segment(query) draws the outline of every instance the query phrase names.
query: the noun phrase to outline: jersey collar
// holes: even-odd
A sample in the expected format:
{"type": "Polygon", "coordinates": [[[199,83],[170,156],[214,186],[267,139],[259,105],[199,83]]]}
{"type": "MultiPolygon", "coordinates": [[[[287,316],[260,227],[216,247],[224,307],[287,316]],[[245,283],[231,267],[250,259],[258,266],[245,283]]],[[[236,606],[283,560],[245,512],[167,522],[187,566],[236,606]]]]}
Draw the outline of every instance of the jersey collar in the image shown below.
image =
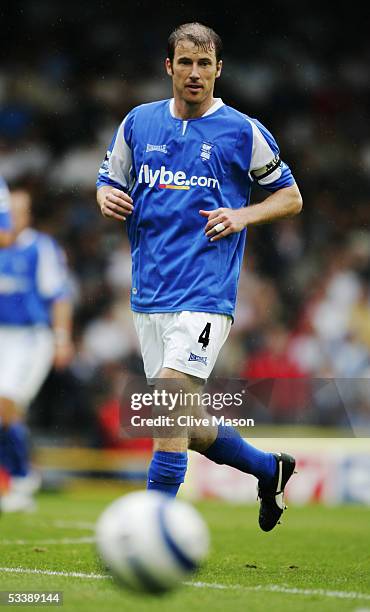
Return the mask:
{"type": "MultiPolygon", "coordinates": [[[[211,107],[200,117],[197,119],[211,115],[224,105],[224,104],[221,98],[216,98],[215,101],[211,107]]],[[[171,115],[174,118],[179,119],[179,118],[175,116],[174,109],[174,98],[172,98],[169,103],[169,107],[171,115]]]]}

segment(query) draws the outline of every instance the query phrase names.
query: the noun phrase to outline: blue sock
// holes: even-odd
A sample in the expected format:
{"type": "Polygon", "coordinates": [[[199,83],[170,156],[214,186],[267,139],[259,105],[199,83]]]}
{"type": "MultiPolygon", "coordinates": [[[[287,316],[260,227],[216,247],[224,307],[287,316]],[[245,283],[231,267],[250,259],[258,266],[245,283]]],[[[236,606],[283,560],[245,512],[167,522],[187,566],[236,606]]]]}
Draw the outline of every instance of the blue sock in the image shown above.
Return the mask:
{"type": "Polygon", "coordinates": [[[149,468],[148,477],[147,489],[161,491],[175,497],[181,484],[184,480],[187,467],[187,452],[177,452],[155,451],[149,468]]]}
{"type": "Polygon", "coordinates": [[[18,422],[7,427],[0,425],[0,464],[11,476],[18,477],[22,477],[27,475],[29,471],[29,455],[28,432],[27,427],[22,423],[18,422]]]}
{"type": "Polygon", "coordinates": [[[219,426],[218,431],[218,435],[214,443],[203,453],[209,459],[219,464],[225,464],[233,467],[239,470],[253,475],[263,482],[267,482],[275,475],[277,464],[274,455],[260,450],[251,445],[242,438],[237,430],[228,426],[219,426]]]}

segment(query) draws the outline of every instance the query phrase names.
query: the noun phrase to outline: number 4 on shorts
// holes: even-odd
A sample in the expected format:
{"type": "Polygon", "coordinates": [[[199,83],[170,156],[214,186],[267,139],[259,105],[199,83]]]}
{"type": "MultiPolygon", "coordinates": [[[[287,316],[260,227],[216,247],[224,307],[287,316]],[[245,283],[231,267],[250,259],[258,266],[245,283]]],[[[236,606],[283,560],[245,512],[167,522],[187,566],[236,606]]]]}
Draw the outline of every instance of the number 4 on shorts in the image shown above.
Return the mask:
{"type": "Polygon", "coordinates": [[[205,350],[209,343],[210,334],[211,324],[212,323],[208,322],[207,323],[203,330],[199,336],[198,341],[202,346],[202,350],[205,350]]]}

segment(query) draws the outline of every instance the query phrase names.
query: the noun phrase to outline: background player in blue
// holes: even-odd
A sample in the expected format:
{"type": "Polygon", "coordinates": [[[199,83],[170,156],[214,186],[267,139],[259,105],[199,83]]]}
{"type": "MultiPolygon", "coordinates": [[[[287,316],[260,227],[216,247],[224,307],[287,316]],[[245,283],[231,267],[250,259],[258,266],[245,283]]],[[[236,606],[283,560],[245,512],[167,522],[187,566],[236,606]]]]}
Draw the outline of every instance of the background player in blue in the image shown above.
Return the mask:
{"type": "Polygon", "coordinates": [[[6,512],[29,510],[33,507],[32,493],[37,483],[36,475],[30,469],[27,429],[25,423],[25,410],[40,388],[52,365],[62,368],[66,366],[72,357],[71,329],[72,325],[72,310],[67,283],[67,272],[63,253],[52,237],[30,228],[31,212],[31,198],[27,191],[20,189],[11,192],[11,214],[15,239],[11,247],[0,249],[0,469],[8,475],[9,486],[0,499],[0,509],[6,512]]]}
{"type": "MultiPolygon", "coordinates": [[[[148,379],[174,379],[181,389],[197,391],[210,374],[220,349],[228,335],[235,306],[238,282],[248,226],[269,222],[298,214],[302,206],[301,196],[288,166],[280,160],[279,149],[272,135],[263,125],[214,98],[214,85],[222,70],[221,40],[213,30],[197,23],[180,25],[170,36],[165,68],[173,83],[173,99],[141,105],[130,112],[118,128],[99,172],[97,199],[103,216],[126,222],[132,257],[132,282],[131,303],[148,379]],[[253,179],[272,194],[262,203],[248,206],[253,179]]],[[[186,474],[188,448],[198,451],[217,463],[229,465],[257,477],[261,503],[259,521],[261,528],[267,532],[276,525],[284,509],[283,494],[286,483],[294,471],[295,461],[290,455],[268,453],[258,450],[241,438],[233,427],[211,427],[188,431],[187,437],[159,437],[154,440],[154,453],[148,475],[148,487],[175,495],[186,474]]]]}
{"type": "Polygon", "coordinates": [[[4,180],[0,176],[0,247],[6,247],[10,245],[13,239],[10,211],[10,198],[8,188],[4,180]]]}

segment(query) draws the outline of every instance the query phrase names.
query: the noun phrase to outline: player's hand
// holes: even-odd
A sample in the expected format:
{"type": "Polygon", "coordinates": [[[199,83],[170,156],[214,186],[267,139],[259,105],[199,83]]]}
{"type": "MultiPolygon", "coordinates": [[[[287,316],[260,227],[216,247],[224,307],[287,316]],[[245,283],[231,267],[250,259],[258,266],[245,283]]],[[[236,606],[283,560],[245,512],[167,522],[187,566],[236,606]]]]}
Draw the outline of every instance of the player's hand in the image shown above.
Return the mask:
{"type": "Polygon", "coordinates": [[[118,219],[116,220],[125,221],[128,215],[132,214],[133,208],[133,202],[132,198],[122,191],[116,188],[103,187],[98,190],[97,199],[102,213],[104,217],[118,219]]]}
{"type": "Polygon", "coordinates": [[[246,227],[245,208],[239,209],[220,208],[211,211],[203,210],[199,210],[199,214],[207,218],[208,220],[205,229],[206,236],[212,241],[217,241],[233,233],[237,233],[241,231],[246,227]],[[220,227],[219,224],[223,224],[224,228],[220,227]]]}

